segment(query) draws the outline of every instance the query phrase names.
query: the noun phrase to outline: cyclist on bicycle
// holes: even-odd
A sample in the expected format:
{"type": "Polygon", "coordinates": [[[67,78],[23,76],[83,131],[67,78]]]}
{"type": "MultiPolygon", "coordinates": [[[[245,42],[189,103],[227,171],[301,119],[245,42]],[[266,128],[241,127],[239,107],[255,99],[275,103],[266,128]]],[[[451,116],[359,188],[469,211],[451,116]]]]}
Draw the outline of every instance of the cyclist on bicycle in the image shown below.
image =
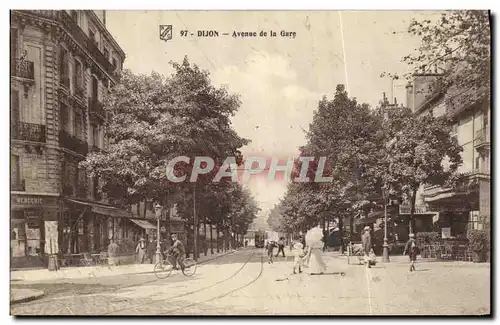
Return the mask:
{"type": "Polygon", "coordinates": [[[172,234],[171,236],[173,244],[172,245],[166,254],[172,257],[171,259],[174,269],[177,269],[177,265],[178,263],[181,268],[181,270],[184,270],[185,266],[183,262],[185,255],[185,249],[183,243],[178,239],[177,234],[172,234]]]}

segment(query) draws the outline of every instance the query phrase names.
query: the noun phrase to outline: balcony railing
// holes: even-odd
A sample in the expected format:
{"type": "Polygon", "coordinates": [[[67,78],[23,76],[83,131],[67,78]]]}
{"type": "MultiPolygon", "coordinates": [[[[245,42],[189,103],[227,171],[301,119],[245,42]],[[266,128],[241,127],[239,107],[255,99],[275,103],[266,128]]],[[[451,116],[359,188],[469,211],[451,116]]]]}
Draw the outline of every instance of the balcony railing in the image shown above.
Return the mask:
{"type": "Polygon", "coordinates": [[[37,142],[46,142],[46,129],[45,125],[36,124],[20,122],[15,123],[11,124],[11,138],[18,140],[21,140],[37,142]]]}
{"type": "Polygon", "coordinates": [[[59,134],[59,143],[61,147],[65,148],[85,156],[88,152],[88,146],[86,142],[73,136],[68,133],[64,131],[60,131],[59,134]]]}
{"type": "Polygon", "coordinates": [[[17,181],[12,181],[11,184],[11,190],[14,191],[25,191],[25,180],[23,179],[21,179],[17,181]]]}
{"type": "Polygon", "coordinates": [[[34,63],[31,61],[26,60],[22,59],[14,58],[12,59],[11,68],[11,75],[13,76],[22,78],[30,80],[34,80],[34,63]]]}
{"type": "Polygon", "coordinates": [[[487,144],[490,142],[489,139],[489,134],[487,129],[481,129],[476,131],[475,144],[476,148],[478,146],[482,146],[487,144]]]}
{"type": "Polygon", "coordinates": [[[80,86],[76,85],[75,88],[75,95],[80,98],[83,99],[84,97],[84,89],[80,86]]]}
{"type": "Polygon", "coordinates": [[[98,116],[103,119],[105,119],[106,116],[104,108],[103,109],[103,104],[96,99],[94,99],[90,98],[89,101],[90,113],[98,116]]]}

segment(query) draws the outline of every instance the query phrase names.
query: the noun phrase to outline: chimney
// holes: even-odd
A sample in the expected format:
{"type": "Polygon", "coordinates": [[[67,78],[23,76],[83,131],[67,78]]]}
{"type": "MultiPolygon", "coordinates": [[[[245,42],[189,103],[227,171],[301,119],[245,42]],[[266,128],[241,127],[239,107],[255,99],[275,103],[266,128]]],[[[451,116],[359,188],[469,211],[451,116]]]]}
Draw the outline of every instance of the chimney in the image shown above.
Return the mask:
{"type": "Polygon", "coordinates": [[[397,99],[398,98],[394,97],[394,106],[397,106],[397,99]]]}
{"type": "Polygon", "coordinates": [[[106,25],[106,10],[103,10],[103,23],[105,27],[106,25]]]}

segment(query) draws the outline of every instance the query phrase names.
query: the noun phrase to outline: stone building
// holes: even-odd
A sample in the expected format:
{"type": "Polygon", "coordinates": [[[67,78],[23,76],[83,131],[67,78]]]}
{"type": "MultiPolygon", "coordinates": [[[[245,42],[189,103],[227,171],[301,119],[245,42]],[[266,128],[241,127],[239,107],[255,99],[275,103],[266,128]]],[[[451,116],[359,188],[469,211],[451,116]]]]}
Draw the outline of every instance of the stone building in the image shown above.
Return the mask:
{"type": "Polygon", "coordinates": [[[122,239],[131,235],[136,226],[130,219],[131,213],[110,205],[97,191],[98,180],[89,178],[77,166],[91,150],[105,150],[107,143],[105,136],[104,123],[107,117],[101,102],[108,89],[117,82],[117,73],[122,69],[125,53],[106,28],[106,12],[87,10],[12,10],[10,34],[11,64],[11,219],[11,267],[42,265],[46,264],[49,253],[75,257],[79,254],[105,251],[111,238],[122,239]]]}
{"type": "MultiPolygon", "coordinates": [[[[415,74],[412,83],[407,86],[407,105],[416,114],[432,114],[436,117],[446,115],[452,120],[453,126],[452,136],[456,138],[463,149],[462,156],[463,162],[458,171],[461,175],[461,181],[457,188],[451,189],[428,185],[422,186],[417,195],[417,200],[416,204],[418,213],[427,216],[427,220],[421,219],[420,223],[416,225],[417,231],[430,231],[438,228],[443,238],[466,236],[467,230],[481,228],[480,217],[490,218],[490,197],[491,193],[490,174],[490,125],[491,107],[488,99],[471,103],[463,99],[470,94],[452,89],[443,90],[438,88],[430,94],[428,84],[440,75],[437,73],[415,74]]],[[[400,208],[408,210],[407,205],[400,208]]]]}

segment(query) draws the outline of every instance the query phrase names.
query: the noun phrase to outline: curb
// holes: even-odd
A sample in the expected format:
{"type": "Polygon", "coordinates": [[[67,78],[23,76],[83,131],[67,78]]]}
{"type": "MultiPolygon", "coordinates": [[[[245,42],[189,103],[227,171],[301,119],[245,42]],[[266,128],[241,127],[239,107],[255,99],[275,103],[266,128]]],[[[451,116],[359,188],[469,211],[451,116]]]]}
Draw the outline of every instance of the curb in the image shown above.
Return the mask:
{"type": "MultiPolygon", "coordinates": [[[[233,251],[229,251],[227,252],[214,257],[207,258],[207,259],[200,262],[197,262],[198,265],[206,263],[231,254],[238,252],[239,251],[235,250],[233,251]]],[[[123,273],[120,275],[125,275],[144,274],[152,274],[155,272],[153,271],[142,271],[138,272],[123,273]]],[[[11,282],[14,281],[20,284],[23,282],[24,282],[27,280],[23,279],[11,279],[11,282]]],[[[49,281],[54,279],[48,279],[49,281]]],[[[29,281],[27,281],[27,282],[31,282],[29,281]]]]}
{"type": "Polygon", "coordinates": [[[45,293],[42,291],[40,291],[40,293],[30,295],[30,296],[25,297],[18,299],[11,299],[10,302],[11,305],[15,304],[24,303],[36,300],[41,298],[45,296],[45,293]]]}

